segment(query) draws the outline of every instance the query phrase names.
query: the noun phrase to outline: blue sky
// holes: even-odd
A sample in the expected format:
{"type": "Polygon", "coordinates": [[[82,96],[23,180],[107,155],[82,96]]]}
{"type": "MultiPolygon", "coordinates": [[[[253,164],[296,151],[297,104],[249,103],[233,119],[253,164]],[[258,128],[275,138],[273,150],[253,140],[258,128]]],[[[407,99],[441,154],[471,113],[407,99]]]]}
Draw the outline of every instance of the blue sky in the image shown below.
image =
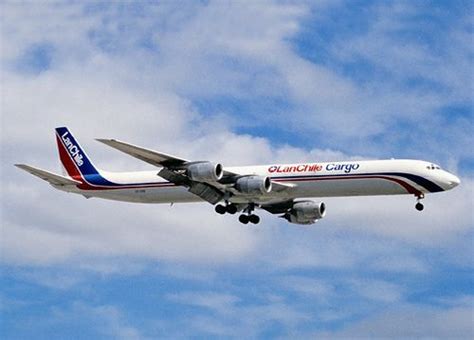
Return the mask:
{"type": "Polygon", "coordinates": [[[0,336],[4,338],[72,338],[240,337],[253,338],[293,337],[470,337],[474,336],[473,209],[473,5],[471,1],[360,1],[262,2],[252,3],[203,1],[179,3],[2,3],[1,221],[0,336]],[[59,172],[52,129],[63,124],[70,127],[99,167],[111,170],[151,169],[147,165],[102,147],[93,138],[114,137],[192,159],[211,159],[226,165],[373,158],[415,158],[433,161],[461,176],[462,185],[450,192],[428,196],[424,213],[415,212],[412,197],[327,198],[328,215],[311,228],[297,227],[263,213],[259,227],[244,227],[232,218],[215,215],[210,205],[137,205],[86,199],[56,191],[10,166],[22,161],[59,172]]]}

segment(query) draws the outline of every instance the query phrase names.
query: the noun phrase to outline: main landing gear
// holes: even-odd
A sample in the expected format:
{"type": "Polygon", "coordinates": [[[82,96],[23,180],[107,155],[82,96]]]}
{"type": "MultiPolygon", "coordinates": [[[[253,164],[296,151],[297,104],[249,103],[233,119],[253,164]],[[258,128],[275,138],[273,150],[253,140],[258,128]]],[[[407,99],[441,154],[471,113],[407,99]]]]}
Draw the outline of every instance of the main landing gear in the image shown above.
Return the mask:
{"type": "Polygon", "coordinates": [[[236,205],[227,203],[226,205],[219,204],[215,206],[215,211],[219,214],[223,214],[228,213],[234,215],[237,211],[238,210],[236,205]]]}
{"type": "Polygon", "coordinates": [[[252,213],[255,208],[255,204],[249,204],[244,210],[244,214],[240,215],[239,217],[239,221],[244,224],[248,224],[249,222],[253,224],[258,224],[260,221],[260,217],[252,213]]]}
{"type": "Polygon", "coordinates": [[[248,224],[249,222],[253,224],[257,224],[261,221],[260,220],[259,216],[253,214],[247,215],[249,214],[243,214],[239,216],[239,221],[244,224],[248,224]]]}
{"type": "MultiPolygon", "coordinates": [[[[250,204],[243,210],[243,214],[239,215],[239,221],[244,224],[252,223],[253,224],[259,224],[260,220],[259,216],[251,213],[255,210],[255,204],[250,204]]],[[[215,205],[215,212],[222,215],[227,213],[232,214],[236,214],[239,209],[240,208],[236,205],[228,202],[227,201],[225,205],[221,204],[215,205]]]]}
{"type": "Polygon", "coordinates": [[[417,202],[415,206],[416,210],[421,211],[423,211],[424,207],[424,206],[421,202],[421,201],[424,197],[424,195],[422,194],[418,196],[417,197],[417,202]]]}

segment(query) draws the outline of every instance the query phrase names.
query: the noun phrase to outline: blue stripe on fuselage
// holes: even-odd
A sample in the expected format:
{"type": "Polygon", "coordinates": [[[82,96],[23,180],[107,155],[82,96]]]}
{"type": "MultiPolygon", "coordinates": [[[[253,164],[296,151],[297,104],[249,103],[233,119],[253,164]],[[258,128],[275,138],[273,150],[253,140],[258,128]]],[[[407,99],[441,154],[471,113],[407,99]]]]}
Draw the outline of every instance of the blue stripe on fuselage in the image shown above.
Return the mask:
{"type": "Polygon", "coordinates": [[[93,174],[91,175],[85,175],[84,177],[86,181],[92,185],[103,186],[115,187],[128,186],[134,186],[147,185],[160,184],[165,182],[156,182],[136,183],[132,183],[120,184],[112,182],[111,182],[107,180],[99,174],[93,174]]]}
{"type": "Polygon", "coordinates": [[[407,179],[425,188],[430,192],[440,192],[445,190],[435,183],[421,176],[407,173],[393,172],[383,172],[381,173],[366,173],[348,174],[326,175],[320,175],[298,176],[288,176],[272,177],[272,179],[302,179],[319,178],[342,177],[346,177],[369,176],[393,176],[402,177],[407,179]]]}

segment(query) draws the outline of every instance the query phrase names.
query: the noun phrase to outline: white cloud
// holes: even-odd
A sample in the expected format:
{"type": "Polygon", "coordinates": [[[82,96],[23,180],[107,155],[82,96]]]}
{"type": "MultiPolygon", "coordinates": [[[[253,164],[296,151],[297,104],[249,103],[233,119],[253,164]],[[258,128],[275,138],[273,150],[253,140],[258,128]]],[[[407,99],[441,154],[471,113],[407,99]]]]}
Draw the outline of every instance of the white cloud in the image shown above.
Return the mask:
{"type": "Polygon", "coordinates": [[[341,331],[313,334],[313,336],[320,337],[336,337],[341,338],[348,337],[352,338],[357,337],[363,338],[367,337],[388,338],[411,338],[415,337],[452,338],[471,338],[474,334],[473,317],[473,305],[459,305],[448,308],[439,308],[428,306],[422,306],[405,304],[382,313],[378,313],[372,317],[360,321],[350,325],[341,331]]]}
{"type": "Polygon", "coordinates": [[[359,295],[364,298],[375,301],[385,303],[391,303],[398,302],[402,300],[403,290],[398,286],[394,284],[384,281],[376,280],[367,280],[353,279],[348,282],[351,288],[354,292],[354,294],[359,295]]]}
{"type": "Polygon", "coordinates": [[[352,229],[366,230],[376,234],[399,238],[410,242],[413,241],[425,245],[445,243],[456,240],[458,236],[472,230],[474,217],[470,208],[474,201],[474,184],[470,178],[463,178],[460,186],[452,191],[439,194],[432,194],[427,196],[424,202],[426,209],[422,214],[414,209],[414,199],[408,196],[382,197],[366,197],[343,199],[335,199],[327,200],[334,214],[335,224],[339,227],[344,227],[347,220],[351,220],[352,229]]]}
{"type": "MultiPolygon", "coordinates": [[[[458,18],[448,27],[439,26],[430,21],[424,20],[418,16],[420,12],[427,12],[426,4],[409,2],[378,3],[373,8],[373,20],[371,20],[365,33],[335,43],[332,51],[335,57],[347,62],[356,59],[362,59],[371,63],[374,67],[390,73],[393,84],[400,92],[402,83],[418,77],[423,80],[435,83],[439,87],[425,88],[421,89],[432,95],[435,90],[441,102],[448,101],[470,101],[470,79],[473,72],[469,72],[473,50],[472,45],[468,41],[473,39],[469,32],[470,14],[458,18]],[[431,43],[422,37],[433,39],[431,43]]],[[[441,12],[431,11],[427,15],[431,15],[435,19],[442,15],[441,12]]],[[[426,113],[418,112],[419,116],[426,113]]]]}
{"type": "Polygon", "coordinates": [[[281,278],[281,283],[286,289],[294,291],[304,295],[307,295],[318,300],[326,301],[331,298],[334,293],[334,287],[323,280],[303,277],[293,276],[289,276],[281,278]]]}
{"type": "Polygon", "coordinates": [[[202,293],[190,292],[180,292],[182,293],[170,294],[166,298],[172,301],[183,304],[201,307],[205,308],[221,313],[226,314],[229,309],[232,308],[239,299],[235,296],[228,294],[222,294],[211,292],[202,293]]]}
{"type": "MultiPolygon", "coordinates": [[[[255,242],[259,242],[252,230],[240,227],[237,221],[221,219],[209,220],[216,217],[211,206],[206,209],[202,206],[195,205],[167,206],[152,206],[144,207],[119,204],[121,210],[117,211],[117,202],[84,201],[79,197],[62,195],[63,209],[59,211],[49,203],[41,204],[36,203],[37,212],[35,222],[26,217],[11,217],[14,221],[8,222],[9,216],[3,225],[3,235],[2,260],[8,263],[25,264],[37,264],[62,263],[66,261],[79,262],[97,257],[102,258],[109,258],[125,256],[138,259],[171,260],[176,261],[217,263],[237,261],[250,254],[257,248],[255,242]],[[211,221],[197,226],[192,221],[211,221]],[[89,215],[93,204],[95,214],[89,215]],[[64,209],[68,206],[74,206],[74,210],[64,209]],[[225,222],[225,227],[220,223],[225,222]]],[[[17,214],[23,209],[21,203],[9,207],[11,216],[17,214]]]]}
{"type": "Polygon", "coordinates": [[[83,325],[85,334],[92,333],[92,334],[120,339],[140,339],[144,338],[141,334],[140,330],[130,325],[127,321],[122,310],[115,306],[109,305],[105,305],[93,306],[87,303],[80,301],[76,301],[68,308],[54,308],[46,323],[51,327],[58,326],[70,326],[77,322],[77,326],[83,325]]]}
{"type": "Polygon", "coordinates": [[[293,332],[301,322],[307,322],[310,316],[297,310],[296,310],[288,304],[282,301],[275,301],[267,300],[255,302],[249,304],[239,303],[240,299],[233,295],[210,292],[199,293],[193,292],[182,292],[170,295],[167,298],[184,305],[194,306],[206,309],[207,313],[191,316],[186,319],[185,323],[178,333],[181,337],[183,334],[206,334],[222,336],[257,337],[269,329],[274,322],[284,326],[285,331],[293,332]]]}
{"type": "MultiPolygon", "coordinates": [[[[52,43],[55,47],[59,47],[63,57],[74,57],[79,59],[88,54],[90,45],[87,38],[87,32],[93,27],[100,24],[100,18],[93,16],[84,15],[82,5],[75,4],[45,3],[17,3],[12,2],[8,3],[3,3],[1,16],[2,20],[1,31],[2,29],[2,49],[1,58],[4,65],[12,62],[22,54],[29,46],[40,43],[52,43]],[[89,47],[86,49],[78,49],[77,46],[84,46],[89,47]],[[76,55],[79,51],[82,55],[76,55]]],[[[62,59],[55,62],[64,61],[62,59]]]]}

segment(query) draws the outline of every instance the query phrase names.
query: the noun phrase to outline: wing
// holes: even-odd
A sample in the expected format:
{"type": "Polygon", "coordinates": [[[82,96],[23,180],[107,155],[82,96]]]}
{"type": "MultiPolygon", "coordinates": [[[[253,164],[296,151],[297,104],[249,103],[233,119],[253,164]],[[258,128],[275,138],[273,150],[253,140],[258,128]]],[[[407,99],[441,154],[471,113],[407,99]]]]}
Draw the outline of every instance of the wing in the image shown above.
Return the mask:
{"type": "Polygon", "coordinates": [[[139,159],[155,166],[164,167],[170,167],[174,168],[179,167],[188,162],[187,160],[163,153],[137,146],[113,139],[96,139],[96,140],[131,156],[139,159]]]}
{"type": "Polygon", "coordinates": [[[27,172],[48,182],[53,185],[58,186],[76,185],[81,184],[81,182],[59,175],[38,168],[23,164],[15,164],[15,166],[27,172]]]}
{"type": "MultiPolygon", "coordinates": [[[[188,160],[164,153],[148,149],[114,139],[96,139],[96,140],[122,152],[155,166],[176,170],[185,169],[187,165],[194,163],[188,160]]],[[[224,178],[228,179],[229,177],[238,176],[238,174],[227,171],[224,171],[224,178]]],[[[166,176],[165,179],[170,180],[166,176]]]]}
{"type": "MultiPolygon", "coordinates": [[[[158,167],[162,167],[158,174],[161,177],[173,183],[188,187],[190,192],[198,196],[212,204],[216,204],[226,196],[233,195],[241,194],[233,188],[235,183],[240,177],[248,176],[248,174],[238,174],[224,169],[222,178],[217,181],[209,182],[199,182],[191,180],[186,173],[187,167],[200,162],[194,162],[181,158],[134,145],[113,139],[95,139],[98,141],[138,159],[158,167]]],[[[295,186],[291,184],[272,182],[272,187],[275,192],[280,192],[295,186]]]]}

